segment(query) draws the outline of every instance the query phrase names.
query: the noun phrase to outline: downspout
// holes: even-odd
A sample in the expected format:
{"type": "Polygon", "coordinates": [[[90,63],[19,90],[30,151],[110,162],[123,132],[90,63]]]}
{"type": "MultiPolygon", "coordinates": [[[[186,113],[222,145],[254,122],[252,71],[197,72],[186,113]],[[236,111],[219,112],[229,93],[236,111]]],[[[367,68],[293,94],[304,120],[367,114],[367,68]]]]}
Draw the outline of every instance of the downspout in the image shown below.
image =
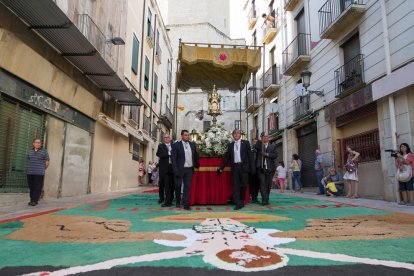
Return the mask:
{"type": "MultiPolygon", "coordinates": [[[[261,89],[258,90],[261,91],[262,101],[262,131],[264,132],[266,128],[264,127],[266,126],[265,121],[265,97],[263,97],[264,86],[265,76],[266,69],[265,68],[265,48],[266,44],[263,44],[263,62],[262,69],[263,67],[262,81],[262,85],[261,89]]],[[[268,131],[267,129],[266,132],[268,131]]]]}
{"type": "MultiPolygon", "coordinates": [[[[139,98],[142,103],[142,95],[141,91],[142,87],[142,79],[143,79],[141,75],[142,71],[143,62],[144,52],[144,47],[145,29],[145,18],[146,20],[145,14],[146,8],[145,10],[147,0],[144,0],[143,3],[143,7],[142,26],[141,47],[141,51],[140,68],[138,74],[140,76],[139,81],[139,98]]],[[[141,116],[138,116],[138,128],[140,128],[140,126],[141,116]]],[[[140,107],[138,105],[138,112],[141,113],[140,107]]]]}
{"type": "MultiPolygon", "coordinates": [[[[391,74],[392,69],[391,62],[391,58],[389,40],[388,24],[386,6],[385,0],[380,0],[381,12],[382,23],[384,40],[384,50],[385,54],[386,70],[387,76],[391,74]]],[[[392,144],[392,149],[398,149],[397,138],[396,115],[395,110],[395,104],[393,94],[388,96],[388,102],[390,117],[391,138],[392,144]]],[[[395,192],[397,201],[400,199],[400,193],[396,188],[395,192]]],[[[393,189],[395,189],[395,185],[392,185],[393,189]]]]}

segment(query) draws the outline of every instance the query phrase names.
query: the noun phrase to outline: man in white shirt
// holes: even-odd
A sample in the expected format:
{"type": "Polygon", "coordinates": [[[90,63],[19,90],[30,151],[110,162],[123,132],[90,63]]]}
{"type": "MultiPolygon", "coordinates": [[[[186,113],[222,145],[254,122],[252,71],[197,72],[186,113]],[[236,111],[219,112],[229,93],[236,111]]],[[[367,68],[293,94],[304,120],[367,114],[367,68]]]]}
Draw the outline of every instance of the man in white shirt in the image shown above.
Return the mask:
{"type": "Polygon", "coordinates": [[[194,168],[199,168],[199,157],[197,152],[195,143],[190,141],[189,140],[189,134],[188,130],[181,130],[181,136],[182,140],[177,142],[172,146],[171,157],[171,161],[173,169],[175,182],[176,206],[177,208],[181,207],[181,186],[184,185],[182,203],[185,210],[192,210],[189,206],[189,195],[192,178],[194,172],[194,168]]]}
{"type": "Polygon", "coordinates": [[[234,130],[232,134],[234,139],[234,141],[228,145],[227,151],[225,155],[222,163],[218,171],[222,172],[224,168],[230,160],[231,164],[232,190],[233,201],[235,204],[234,210],[238,210],[244,207],[244,202],[249,176],[249,172],[254,172],[254,168],[253,155],[249,142],[241,139],[241,130],[234,130]]]}

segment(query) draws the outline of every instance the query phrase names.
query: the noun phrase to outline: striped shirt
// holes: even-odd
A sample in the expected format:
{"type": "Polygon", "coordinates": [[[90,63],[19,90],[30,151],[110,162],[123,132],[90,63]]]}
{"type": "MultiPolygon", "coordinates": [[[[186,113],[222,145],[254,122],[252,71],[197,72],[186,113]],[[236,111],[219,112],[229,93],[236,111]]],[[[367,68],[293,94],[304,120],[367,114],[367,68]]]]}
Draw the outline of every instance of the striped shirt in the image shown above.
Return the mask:
{"type": "Polygon", "coordinates": [[[27,155],[27,159],[28,163],[27,164],[27,174],[30,175],[45,175],[46,166],[45,165],[45,161],[49,161],[49,156],[47,150],[42,148],[37,151],[33,149],[29,150],[28,154],[27,155]]]}

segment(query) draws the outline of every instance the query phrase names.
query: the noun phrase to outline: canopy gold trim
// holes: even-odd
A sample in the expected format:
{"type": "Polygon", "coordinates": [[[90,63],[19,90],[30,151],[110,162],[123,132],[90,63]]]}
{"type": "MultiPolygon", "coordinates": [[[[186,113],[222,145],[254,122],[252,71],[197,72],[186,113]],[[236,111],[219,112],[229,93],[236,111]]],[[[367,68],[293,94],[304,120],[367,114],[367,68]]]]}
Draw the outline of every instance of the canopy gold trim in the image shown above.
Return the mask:
{"type": "Polygon", "coordinates": [[[223,89],[235,92],[242,90],[251,77],[251,74],[257,72],[261,65],[261,46],[229,45],[197,44],[190,45],[187,43],[181,43],[179,53],[179,64],[177,86],[182,91],[186,91],[192,88],[199,88],[210,91],[215,84],[217,89],[223,89]]]}

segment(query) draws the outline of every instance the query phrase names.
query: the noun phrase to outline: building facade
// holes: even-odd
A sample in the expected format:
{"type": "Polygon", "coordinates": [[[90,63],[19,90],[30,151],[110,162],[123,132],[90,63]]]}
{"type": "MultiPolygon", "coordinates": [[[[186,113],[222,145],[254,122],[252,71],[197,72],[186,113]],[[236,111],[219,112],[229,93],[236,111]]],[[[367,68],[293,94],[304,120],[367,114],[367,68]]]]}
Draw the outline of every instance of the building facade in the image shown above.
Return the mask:
{"type": "Polygon", "coordinates": [[[361,154],[359,165],[360,194],[365,197],[383,199],[392,201],[397,200],[397,184],[394,177],[395,172],[394,161],[383,149],[395,148],[403,142],[413,145],[412,84],[407,74],[412,66],[414,45],[414,21],[409,19],[413,16],[413,3],[406,1],[358,0],[314,0],[310,1],[302,0],[263,1],[255,0],[246,3],[250,31],[247,37],[260,42],[264,47],[263,73],[255,78],[260,84],[256,92],[259,99],[257,107],[251,115],[250,126],[255,119],[258,130],[268,130],[275,141],[283,145],[283,160],[289,164],[292,153],[298,153],[304,164],[302,173],[305,187],[317,187],[313,170],[314,150],[320,147],[327,165],[336,166],[341,172],[346,159],[345,145],[350,145],[361,154]],[[271,14],[275,19],[274,24],[264,24],[261,13],[271,14]],[[302,82],[301,75],[303,71],[312,73],[310,84],[302,82]],[[262,35],[257,37],[262,29],[262,35]]]}

